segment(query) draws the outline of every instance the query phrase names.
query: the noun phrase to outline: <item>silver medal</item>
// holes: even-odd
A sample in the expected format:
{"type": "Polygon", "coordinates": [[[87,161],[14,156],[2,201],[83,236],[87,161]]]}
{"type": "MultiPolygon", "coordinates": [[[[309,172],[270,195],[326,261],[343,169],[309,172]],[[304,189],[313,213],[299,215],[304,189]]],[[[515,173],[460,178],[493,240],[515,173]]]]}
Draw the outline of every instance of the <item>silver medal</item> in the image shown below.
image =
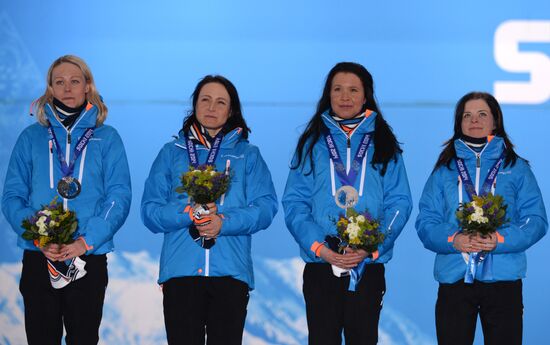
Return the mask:
{"type": "Polygon", "coordinates": [[[66,199],[74,199],[80,194],[81,190],[81,185],[79,181],[75,178],[71,176],[65,176],[58,182],[57,186],[57,190],[60,196],[66,199]]]}
{"type": "Polygon", "coordinates": [[[336,203],[339,208],[345,209],[353,207],[358,203],[359,197],[358,191],[352,186],[346,185],[339,188],[336,192],[334,198],[336,203]]]}

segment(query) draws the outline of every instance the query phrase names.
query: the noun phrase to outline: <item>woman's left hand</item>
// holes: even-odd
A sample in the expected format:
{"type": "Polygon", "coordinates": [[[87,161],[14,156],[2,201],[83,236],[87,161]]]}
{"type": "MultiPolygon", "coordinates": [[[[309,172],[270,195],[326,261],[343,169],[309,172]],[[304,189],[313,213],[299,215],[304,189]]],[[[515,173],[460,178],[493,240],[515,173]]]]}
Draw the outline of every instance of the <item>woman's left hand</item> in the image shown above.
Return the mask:
{"type": "Polygon", "coordinates": [[[69,260],[76,257],[80,256],[86,253],[87,250],[86,245],[83,239],[81,238],[76,239],[73,243],[65,245],[62,245],[60,251],[60,256],[59,260],[69,260]]]}
{"type": "Polygon", "coordinates": [[[477,234],[472,237],[472,243],[474,243],[480,247],[485,251],[487,252],[492,251],[496,248],[497,244],[497,238],[496,234],[489,234],[485,236],[482,236],[478,234],[477,234]]]}
{"type": "Polygon", "coordinates": [[[197,230],[198,230],[200,235],[205,237],[208,239],[215,238],[219,235],[222,225],[222,221],[220,217],[216,214],[212,215],[210,215],[206,217],[211,219],[210,223],[206,225],[197,226],[197,230]]]}
{"type": "Polygon", "coordinates": [[[356,265],[357,265],[363,261],[368,256],[368,252],[362,249],[355,249],[348,247],[346,247],[344,256],[345,255],[351,257],[353,257],[356,265]]]}

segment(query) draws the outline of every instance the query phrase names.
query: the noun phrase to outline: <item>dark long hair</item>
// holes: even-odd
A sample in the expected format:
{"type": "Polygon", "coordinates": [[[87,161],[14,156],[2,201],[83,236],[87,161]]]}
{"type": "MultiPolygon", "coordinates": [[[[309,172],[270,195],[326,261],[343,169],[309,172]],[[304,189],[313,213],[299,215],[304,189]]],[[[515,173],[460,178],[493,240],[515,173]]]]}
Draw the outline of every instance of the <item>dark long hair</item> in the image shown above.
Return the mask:
{"type": "Polygon", "coordinates": [[[456,152],[454,144],[455,140],[463,137],[462,124],[463,115],[466,103],[471,100],[484,100],[490,108],[493,117],[495,128],[492,134],[503,138],[505,145],[506,155],[504,167],[509,165],[514,166],[519,157],[514,150],[514,146],[510,140],[505,130],[502,110],[497,100],[489,93],[475,91],[477,92],[471,92],[463,96],[456,104],[454,118],[454,132],[453,137],[448,140],[443,144],[444,148],[440,154],[434,168],[434,170],[444,165],[450,169],[450,164],[456,157],[456,152]]]}
{"type": "Polygon", "coordinates": [[[230,98],[230,114],[228,119],[222,130],[224,134],[238,127],[243,128],[242,137],[246,139],[248,138],[248,133],[252,131],[247,125],[242,113],[240,100],[235,86],[225,77],[218,75],[208,75],[199,81],[192,95],[192,109],[185,118],[183,124],[183,131],[187,133],[196,120],[196,106],[201,89],[208,83],[218,83],[224,86],[228,93],[230,98]]]}
{"type": "Polygon", "coordinates": [[[314,168],[313,155],[312,153],[314,145],[320,138],[324,125],[322,118],[322,114],[326,111],[331,108],[330,94],[333,79],[337,73],[354,73],[361,81],[364,89],[366,101],[363,107],[362,112],[367,109],[375,111],[378,114],[375,121],[375,132],[373,140],[374,144],[374,154],[370,164],[376,169],[375,163],[384,165],[379,173],[383,176],[385,174],[388,164],[391,159],[397,160],[397,154],[402,152],[398,142],[391,128],[384,119],[375,99],[373,81],[372,77],[365,67],[357,63],[349,62],[342,62],[335,65],[327,75],[322,95],[317,105],[316,111],[298,141],[296,149],[296,158],[291,166],[291,169],[296,169],[301,166],[308,157],[310,161],[312,170],[307,172],[307,174],[312,172],[314,168]],[[304,150],[306,143],[310,144],[304,154],[304,150]]]}

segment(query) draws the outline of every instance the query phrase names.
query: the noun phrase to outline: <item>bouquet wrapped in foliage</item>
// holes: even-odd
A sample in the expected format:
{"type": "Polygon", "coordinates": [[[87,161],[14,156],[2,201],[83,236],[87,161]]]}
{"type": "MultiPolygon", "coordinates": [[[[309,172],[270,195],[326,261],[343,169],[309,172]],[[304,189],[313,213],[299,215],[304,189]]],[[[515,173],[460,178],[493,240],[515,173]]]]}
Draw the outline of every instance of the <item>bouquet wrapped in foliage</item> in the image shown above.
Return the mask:
{"type": "Polygon", "coordinates": [[[374,253],[377,249],[378,245],[384,241],[385,235],[379,231],[380,224],[379,221],[373,218],[368,211],[360,213],[352,208],[348,208],[345,215],[341,215],[336,222],[337,231],[341,241],[339,251],[342,253],[345,247],[350,247],[354,249],[362,249],[369,253],[374,253]]]}
{"type": "MultiPolygon", "coordinates": [[[[74,242],[74,235],[78,227],[78,220],[74,211],[64,209],[63,203],[58,201],[56,196],[49,204],[44,206],[31,217],[22,221],[22,226],[25,230],[22,236],[24,239],[34,241],[35,245],[41,248],[49,244],[66,245],[74,242]]],[[[72,282],[86,276],[85,261],[77,257],[71,259],[63,261],[51,261],[47,258],[48,271],[50,278],[51,285],[56,289],[60,289],[72,282]]]]}
{"type": "Polygon", "coordinates": [[[62,202],[57,201],[57,196],[47,205],[43,206],[41,210],[37,211],[31,218],[23,220],[22,226],[25,230],[21,237],[27,240],[31,240],[41,248],[51,243],[60,245],[74,242],[73,236],[78,227],[78,221],[75,212],[70,210],[64,210],[62,202]]]}
{"type": "Polygon", "coordinates": [[[470,202],[465,204],[461,204],[456,212],[456,216],[459,222],[459,225],[465,234],[479,234],[483,236],[493,233],[497,230],[497,228],[507,223],[506,214],[507,205],[504,204],[503,196],[493,194],[489,193],[484,196],[473,196],[473,200],[470,202]]]}
{"type": "Polygon", "coordinates": [[[182,174],[181,179],[182,186],[176,188],[176,192],[181,193],[187,193],[196,204],[206,204],[214,202],[227,192],[230,184],[230,175],[226,172],[219,172],[211,165],[203,164],[195,168],[191,166],[188,172],[182,174]]]}

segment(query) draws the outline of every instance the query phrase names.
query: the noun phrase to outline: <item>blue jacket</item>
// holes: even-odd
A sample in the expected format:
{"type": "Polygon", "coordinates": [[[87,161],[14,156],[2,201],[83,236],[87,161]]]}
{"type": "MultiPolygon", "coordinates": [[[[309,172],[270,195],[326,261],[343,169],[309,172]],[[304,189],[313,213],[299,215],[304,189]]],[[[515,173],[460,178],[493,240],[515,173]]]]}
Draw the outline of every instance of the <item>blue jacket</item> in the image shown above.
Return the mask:
{"type": "MultiPolygon", "coordinates": [[[[254,286],[253,271],[251,255],[251,235],[268,227],[271,223],[277,211],[277,199],[269,170],[257,148],[241,137],[241,129],[235,129],[224,136],[215,165],[222,171],[230,160],[231,183],[222,205],[218,199],[218,213],[224,216],[220,233],[214,246],[207,250],[198,245],[189,234],[188,229],[192,222],[184,210],[188,202],[188,195],[175,193],[175,188],[181,185],[180,176],[188,170],[190,165],[184,135],[181,131],[179,138],[164,145],[154,162],[146,182],[141,205],[141,213],[144,224],[154,233],[164,233],[164,238],[160,262],[160,272],[159,283],[163,283],[173,277],[194,276],[229,276],[247,283],[251,290],[254,286]]],[[[205,163],[209,150],[201,145],[197,145],[198,162],[205,163]]]]}
{"type": "MultiPolygon", "coordinates": [[[[334,220],[345,211],[337,206],[334,199],[335,191],[342,186],[334,171],[324,138],[322,136],[314,145],[312,153],[315,166],[312,171],[309,158],[305,158],[301,166],[290,170],[282,202],[285,212],[285,219],[287,227],[299,245],[301,256],[305,262],[325,262],[320,258],[314,252],[318,244],[324,242],[326,236],[337,234],[334,220]]],[[[368,210],[373,216],[381,221],[381,228],[386,234],[386,239],[378,248],[378,258],[373,262],[386,263],[391,259],[395,242],[410,216],[412,201],[406,171],[400,153],[396,157],[396,161],[390,160],[385,175],[381,176],[382,165],[377,165],[375,171],[370,162],[374,152],[374,141],[369,146],[368,151],[354,185],[360,195],[358,204],[354,207],[358,211],[368,210]]],[[[373,131],[377,114],[373,113],[362,121],[352,134],[349,149],[347,147],[347,136],[329,115],[325,113],[322,117],[334,139],[344,166],[352,160],[364,134],[373,131]]]]}
{"type": "MultiPolygon", "coordinates": [[[[526,260],[525,251],[544,236],[547,230],[547,218],[541,193],[536,181],[526,161],[518,159],[515,165],[501,166],[496,179],[496,187],[492,193],[502,195],[507,206],[507,217],[510,221],[498,229],[498,242],[493,254],[493,281],[506,281],[524,278],[526,271],[526,260]]],[[[436,280],[442,283],[453,283],[465,277],[466,261],[462,254],[453,247],[454,236],[459,230],[455,213],[461,200],[466,203],[470,201],[465,189],[458,180],[458,172],[455,164],[451,162],[450,169],[445,166],[437,168],[430,176],[425,186],[419,205],[419,212],[416,222],[418,235],[426,248],[436,253],[434,273],[436,280]]],[[[495,136],[477,156],[462,140],[456,140],[454,144],[458,158],[464,159],[468,171],[473,181],[479,180],[477,190],[482,186],[489,171],[500,156],[505,147],[503,139],[495,136]],[[479,170],[475,167],[479,155],[479,170]]],[[[482,281],[480,274],[482,270],[478,269],[475,278],[482,281]]]]}
{"type": "MultiPolygon", "coordinates": [[[[89,249],[86,254],[104,254],[113,250],[113,236],[123,224],[128,214],[131,201],[131,187],[129,169],[122,140],[115,129],[105,124],[96,129],[86,148],[76,162],[73,176],[81,181],[82,189],[80,195],[71,200],[62,199],[68,208],[75,211],[80,224],[75,237],[83,236],[89,249]]],[[[31,241],[24,240],[21,236],[24,230],[21,226],[23,219],[28,218],[58,195],[56,190],[58,181],[63,177],[59,160],[49,137],[47,128],[36,122],[24,130],[15,144],[7,170],[2,199],[2,207],[5,217],[19,236],[17,245],[23,249],[38,250],[31,241]]],[[[50,105],[45,106],[45,113],[52,126],[58,141],[66,155],[66,159],[74,154],[74,146],[88,127],[95,127],[98,108],[90,104],[85,112],[80,115],[70,131],[71,143],[68,139],[69,133],[54,115],[50,105]]]]}

